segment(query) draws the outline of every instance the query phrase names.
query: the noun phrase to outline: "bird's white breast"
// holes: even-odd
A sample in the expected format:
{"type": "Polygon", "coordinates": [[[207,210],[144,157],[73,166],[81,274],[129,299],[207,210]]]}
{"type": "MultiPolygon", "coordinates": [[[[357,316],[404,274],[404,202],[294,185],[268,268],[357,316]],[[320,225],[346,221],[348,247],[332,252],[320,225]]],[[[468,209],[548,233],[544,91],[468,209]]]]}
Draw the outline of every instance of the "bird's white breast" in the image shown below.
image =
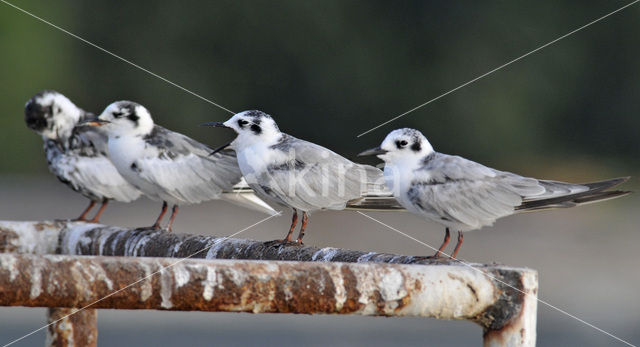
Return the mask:
{"type": "Polygon", "coordinates": [[[415,170],[419,168],[418,162],[401,162],[399,163],[388,163],[385,165],[384,172],[385,182],[388,188],[392,191],[394,196],[399,203],[408,210],[416,212],[416,208],[409,198],[408,193],[411,188],[413,182],[417,180],[428,180],[429,172],[425,170],[415,170]]]}
{"type": "MultiPolygon", "coordinates": [[[[396,198],[398,198],[409,189],[411,184],[416,178],[416,170],[419,166],[414,163],[408,163],[387,163],[384,168],[384,176],[386,185],[393,193],[396,198]]],[[[425,172],[420,172],[423,174],[428,174],[425,172]]]]}
{"type": "Polygon", "coordinates": [[[123,136],[121,137],[110,137],[108,143],[109,155],[110,159],[120,174],[131,184],[142,190],[148,195],[152,195],[153,189],[146,181],[142,179],[137,171],[132,168],[132,164],[137,160],[154,154],[151,149],[146,146],[145,142],[141,137],[133,136],[123,136]]]}
{"type": "Polygon", "coordinates": [[[257,143],[237,150],[237,157],[239,166],[242,173],[249,183],[257,183],[255,182],[249,182],[252,177],[259,176],[261,173],[266,171],[269,165],[286,159],[284,154],[281,152],[273,149],[268,145],[261,143],[257,143]]]}

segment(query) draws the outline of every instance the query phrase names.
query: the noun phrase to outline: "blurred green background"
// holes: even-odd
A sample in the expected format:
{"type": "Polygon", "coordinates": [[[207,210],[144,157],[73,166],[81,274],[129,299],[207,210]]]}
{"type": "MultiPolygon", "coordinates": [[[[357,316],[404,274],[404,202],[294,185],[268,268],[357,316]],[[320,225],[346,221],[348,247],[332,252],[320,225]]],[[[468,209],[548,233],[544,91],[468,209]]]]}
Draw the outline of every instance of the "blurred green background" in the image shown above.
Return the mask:
{"type": "MultiPolygon", "coordinates": [[[[627,3],[623,1],[543,1],[473,1],[439,2],[407,1],[391,4],[384,1],[293,1],[137,2],[21,1],[17,5],[234,111],[257,108],[273,115],[283,131],[324,145],[352,158],[361,150],[378,144],[391,129],[412,126],[423,131],[438,151],[459,154],[505,170],[560,179],[589,179],[609,175],[635,174],[640,167],[640,102],[640,39],[639,30],[640,6],[633,6],[363,137],[355,138],[363,131],[449,90],[627,3]]],[[[0,71],[0,119],[2,156],[0,173],[46,173],[40,139],[23,125],[23,105],[33,94],[45,88],[56,89],[87,110],[98,113],[113,100],[130,99],[146,105],[158,123],[215,146],[231,136],[228,132],[197,127],[203,121],[228,119],[229,114],[169,84],[7,6],[0,3],[0,71]]]]}

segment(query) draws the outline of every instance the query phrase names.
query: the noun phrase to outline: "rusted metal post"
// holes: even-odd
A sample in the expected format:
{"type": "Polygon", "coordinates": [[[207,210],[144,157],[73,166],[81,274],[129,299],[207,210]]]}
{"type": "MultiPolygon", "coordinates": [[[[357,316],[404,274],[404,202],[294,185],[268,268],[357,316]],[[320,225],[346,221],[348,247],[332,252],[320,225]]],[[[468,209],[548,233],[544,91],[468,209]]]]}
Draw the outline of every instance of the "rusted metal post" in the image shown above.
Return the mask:
{"type": "Polygon", "coordinates": [[[521,279],[522,285],[521,289],[523,293],[521,293],[520,306],[516,314],[503,325],[489,324],[483,327],[483,342],[485,347],[514,346],[536,346],[536,330],[538,277],[535,271],[523,273],[521,279]]]}
{"type": "MultiPolygon", "coordinates": [[[[122,292],[96,304],[96,308],[108,308],[307,313],[328,313],[399,316],[403,315],[472,320],[483,327],[485,346],[504,345],[527,346],[535,345],[537,274],[534,270],[493,265],[473,264],[463,265],[456,261],[329,248],[319,248],[279,243],[171,233],[147,229],[129,229],[85,223],[0,222],[0,250],[27,253],[56,253],[76,255],[94,255],[223,259],[283,260],[290,262],[247,262],[243,261],[190,263],[199,260],[189,259],[159,273],[122,292]]],[[[0,281],[7,275],[14,280],[0,284],[1,305],[78,307],[146,276],[178,260],[147,258],[134,259],[117,257],[21,258],[4,258],[0,255],[0,281]],[[33,270],[66,265],[57,282],[84,289],[85,295],[67,291],[49,293],[49,289],[40,288],[42,295],[32,298],[31,292],[22,292],[22,296],[10,296],[16,288],[38,288],[30,282],[14,282],[26,273],[13,265],[18,262],[33,270]],[[75,265],[78,273],[72,279],[67,276],[75,265]],[[90,279],[80,283],[83,275],[90,279]]],[[[59,272],[49,272],[52,277],[59,272]]]]}
{"type": "Polygon", "coordinates": [[[47,327],[46,344],[48,346],[65,347],[80,346],[97,347],[97,310],[93,309],[87,309],[77,312],[76,308],[49,308],[47,316],[49,326],[47,327]]]}

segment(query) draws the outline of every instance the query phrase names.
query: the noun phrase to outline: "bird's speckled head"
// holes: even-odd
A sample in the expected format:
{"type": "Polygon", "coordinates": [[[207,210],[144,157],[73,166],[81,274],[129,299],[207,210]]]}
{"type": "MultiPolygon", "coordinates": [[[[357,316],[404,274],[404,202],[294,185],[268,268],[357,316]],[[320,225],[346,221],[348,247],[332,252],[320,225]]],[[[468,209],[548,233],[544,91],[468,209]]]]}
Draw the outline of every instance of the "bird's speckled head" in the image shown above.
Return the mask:
{"type": "Polygon", "coordinates": [[[238,144],[243,144],[247,145],[252,143],[261,142],[269,143],[275,141],[280,138],[280,131],[277,125],[271,116],[261,111],[255,110],[251,110],[238,113],[231,117],[230,119],[223,123],[225,127],[232,128],[238,135],[237,139],[234,142],[234,147],[238,144]]]}
{"type": "Polygon", "coordinates": [[[25,106],[25,121],[28,127],[48,139],[59,140],[63,140],[69,137],[84,112],[75,105],[66,97],[57,91],[49,90],[45,90],[38,93],[28,100],[25,106]]]}
{"type": "Polygon", "coordinates": [[[388,163],[402,162],[408,160],[410,161],[418,159],[433,152],[433,148],[424,135],[418,130],[407,128],[401,128],[393,131],[389,133],[378,148],[371,154],[376,154],[378,157],[388,163]]]}
{"type": "Polygon", "coordinates": [[[103,127],[107,132],[109,136],[123,136],[148,135],[153,129],[154,123],[148,110],[143,106],[137,103],[130,101],[118,101],[107,106],[98,119],[103,127]]]}

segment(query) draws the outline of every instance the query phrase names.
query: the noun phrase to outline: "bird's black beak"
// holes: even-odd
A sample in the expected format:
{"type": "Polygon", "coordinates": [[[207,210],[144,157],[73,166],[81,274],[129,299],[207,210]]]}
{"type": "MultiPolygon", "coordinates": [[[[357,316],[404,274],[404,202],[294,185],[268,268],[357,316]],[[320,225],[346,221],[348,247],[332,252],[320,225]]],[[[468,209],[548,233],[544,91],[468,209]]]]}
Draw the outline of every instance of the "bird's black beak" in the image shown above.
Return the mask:
{"type": "MultiPolygon", "coordinates": [[[[225,128],[231,129],[231,128],[227,126],[222,122],[212,121],[213,122],[208,122],[200,124],[200,126],[207,126],[225,128]]],[[[230,146],[230,145],[232,141],[229,142],[219,147],[214,149],[208,156],[212,156],[230,146]]]]}
{"type": "Polygon", "coordinates": [[[209,155],[210,156],[212,156],[228,147],[229,147],[232,141],[229,142],[213,150],[209,155]]]}
{"type": "Polygon", "coordinates": [[[388,151],[381,148],[382,147],[377,147],[375,148],[369,149],[362,152],[357,155],[360,156],[364,156],[379,155],[387,153],[388,151]]]}
{"type": "Polygon", "coordinates": [[[214,121],[210,122],[207,122],[199,125],[202,126],[210,126],[215,127],[228,128],[223,122],[219,122],[214,121]]]}
{"type": "Polygon", "coordinates": [[[84,126],[103,126],[103,125],[111,123],[110,121],[103,120],[96,117],[97,118],[90,118],[79,122],[79,125],[84,126]]]}

